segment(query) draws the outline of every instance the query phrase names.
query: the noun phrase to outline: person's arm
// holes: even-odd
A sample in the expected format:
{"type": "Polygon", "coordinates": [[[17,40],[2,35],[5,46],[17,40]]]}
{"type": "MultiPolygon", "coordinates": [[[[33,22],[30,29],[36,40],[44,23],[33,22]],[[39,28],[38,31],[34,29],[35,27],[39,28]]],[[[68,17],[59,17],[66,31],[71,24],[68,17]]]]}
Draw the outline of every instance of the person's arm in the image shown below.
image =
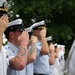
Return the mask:
{"type": "Polygon", "coordinates": [[[20,70],[24,69],[25,65],[26,67],[27,61],[27,48],[29,40],[29,36],[27,32],[23,31],[25,32],[22,32],[21,36],[19,36],[19,39],[18,37],[20,44],[20,50],[18,54],[13,58],[9,61],[9,67],[12,69],[16,70],[20,70]]]}
{"type": "Polygon", "coordinates": [[[0,33],[0,50],[1,52],[2,44],[2,36],[3,36],[1,32],[0,33]]]}
{"type": "Polygon", "coordinates": [[[28,53],[28,57],[27,64],[32,63],[35,61],[36,57],[36,52],[37,52],[36,48],[36,44],[35,44],[37,41],[37,37],[33,36],[31,36],[31,42],[30,40],[31,46],[30,51],[28,53]]]}
{"type": "Polygon", "coordinates": [[[3,15],[0,19],[0,50],[1,52],[2,45],[2,41],[3,39],[2,40],[3,34],[4,32],[7,27],[8,23],[8,17],[5,15],[3,15]]]}
{"type": "Polygon", "coordinates": [[[58,58],[59,54],[59,48],[57,48],[59,47],[55,48],[55,58],[58,58]]]}
{"type": "Polygon", "coordinates": [[[51,43],[49,47],[50,53],[49,64],[52,65],[54,64],[55,57],[54,54],[54,45],[51,43]]]}
{"type": "Polygon", "coordinates": [[[49,54],[49,51],[47,42],[45,36],[46,38],[46,29],[42,29],[40,32],[40,36],[42,44],[42,46],[41,50],[40,55],[45,55],[49,54]]]}

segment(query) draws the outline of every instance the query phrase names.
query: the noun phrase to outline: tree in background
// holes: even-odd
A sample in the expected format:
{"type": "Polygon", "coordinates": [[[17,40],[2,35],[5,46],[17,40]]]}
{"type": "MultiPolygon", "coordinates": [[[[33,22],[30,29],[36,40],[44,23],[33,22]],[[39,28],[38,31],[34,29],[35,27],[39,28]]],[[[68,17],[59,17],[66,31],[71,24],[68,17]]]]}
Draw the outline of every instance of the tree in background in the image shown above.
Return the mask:
{"type": "Polygon", "coordinates": [[[75,36],[75,0],[9,0],[10,14],[12,14],[12,18],[11,16],[10,20],[16,19],[16,16],[14,15],[18,14],[20,18],[22,18],[24,22],[24,26],[27,27],[31,26],[34,22],[37,22],[41,20],[45,20],[46,22],[46,23],[48,30],[47,36],[48,36],[52,35],[54,39],[54,42],[56,42],[60,44],[65,44],[67,48],[70,48],[75,36]]]}

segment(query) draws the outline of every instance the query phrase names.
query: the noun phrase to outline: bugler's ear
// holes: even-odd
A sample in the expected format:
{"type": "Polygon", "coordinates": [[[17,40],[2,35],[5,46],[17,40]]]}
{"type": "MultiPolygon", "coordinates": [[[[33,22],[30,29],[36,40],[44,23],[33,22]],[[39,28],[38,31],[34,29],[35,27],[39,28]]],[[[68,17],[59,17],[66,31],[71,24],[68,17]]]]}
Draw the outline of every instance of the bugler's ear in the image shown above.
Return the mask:
{"type": "Polygon", "coordinates": [[[15,35],[14,34],[14,33],[15,32],[10,32],[9,34],[12,39],[15,35]]]}

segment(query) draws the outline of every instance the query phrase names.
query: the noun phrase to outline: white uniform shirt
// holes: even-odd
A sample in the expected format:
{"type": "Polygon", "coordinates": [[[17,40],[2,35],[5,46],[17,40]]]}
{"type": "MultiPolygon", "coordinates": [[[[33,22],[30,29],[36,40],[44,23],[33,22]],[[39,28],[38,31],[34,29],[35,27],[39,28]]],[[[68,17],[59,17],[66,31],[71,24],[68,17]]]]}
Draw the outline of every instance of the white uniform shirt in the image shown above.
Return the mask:
{"type": "MultiPolygon", "coordinates": [[[[6,48],[8,53],[9,61],[16,56],[19,50],[17,47],[12,44],[13,43],[8,42],[7,46],[6,44],[5,47],[6,48]]],[[[24,67],[24,69],[20,71],[16,70],[13,70],[9,68],[7,70],[7,75],[26,75],[26,71],[24,67]]],[[[20,62],[21,62],[21,61],[20,60],[20,62]]]]}
{"type": "Polygon", "coordinates": [[[0,75],[6,75],[8,63],[8,61],[6,57],[6,52],[4,48],[2,46],[2,51],[0,53],[0,75]]]}
{"type": "MultiPolygon", "coordinates": [[[[26,75],[33,75],[33,63],[30,63],[26,65],[26,75]]],[[[31,47],[31,45],[28,50],[29,53],[31,47]]]]}
{"type": "MultiPolygon", "coordinates": [[[[50,66],[49,70],[49,74],[47,75],[55,75],[54,69],[54,65],[50,65],[49,63],[49,68],[50,66]]],[[[50,54],[48,55],[49,57],[50,59],[50,54]]]]}
{"type": "Polygon", "coordinates": [[[63,75],[64,62],[64,54],[62,49],[61,51],[60,49],[58,58],[59,62],[59,69],[58,73],[61,75],[63,75]]]}
{"type": "Polygon", "coordinates": [[[27,65],[26,68],[26,75],[33,75],[33,63],[31,63],[27,65]]]}
{"type": "Polygon", "coordinates": [[[36,45],[37,50],[37,54],[36,59],[33,65],[34,65],[34,73],[37,74],[48,74],[49,72],[49,59],[48,55],[44,55],[40,56],[41,46],[42,48],[42,43],[41,42],[37,42],[36,45]]]}
{"type": "MultiPolygon", "coordinates": [[[[74,50],[70,60],[69,63],[69,71],[68,75],[75,75],[75,51],[74,50]]],[[[74,48],[75,50],[75,46],[74,48]]]]}
{"type": "Polygon", "coordinates": [[[64,57],[64,51],[62,49],[60,52],[60,59],[59,57],[60,61],[60,70],[62,71],[64,67],[65,62],[64,57]]]}
{"type": "Polygon", "coordinates": [[[55,75],[60,75],[60,74],[59,71],[60,73],[59,66],[59,60],[60,59],[56,58],[55,57],[54,68],[55,75]]]}
{"type": "Polygon", "coordinates": [[[64,68],[64,72],[66,72],[66,75],[75,75],[75,38],[74,40],[70,50],[68,58],[66,61],[64,68]]]}

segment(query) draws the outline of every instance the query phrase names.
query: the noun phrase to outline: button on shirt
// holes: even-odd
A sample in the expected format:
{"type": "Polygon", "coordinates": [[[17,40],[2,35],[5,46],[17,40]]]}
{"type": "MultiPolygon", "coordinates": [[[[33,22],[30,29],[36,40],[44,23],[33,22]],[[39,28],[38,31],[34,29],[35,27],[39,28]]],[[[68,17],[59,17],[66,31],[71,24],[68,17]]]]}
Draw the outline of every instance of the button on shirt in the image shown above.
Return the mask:
{"type": "MultiPolygon", "coordinates": [[[[17,55],[19,51],[19,48],[18,48],[11,43],[9,41],[8,44],[4,46],[7,50],[9,59],[9,61],[17,55]]],[[[13,70],[9,68],[7,70],[7,75],[26,75],[26,71],[24,67],[24,69],[20,71],[16,70],[13,70]]]]}
{"type": "Polygon", "coordinates": [[[38,41],[36,44],[37,52],[36,61],[35,59],[34,66],[34,73],[37,74],[48,74],[49,72],[49,59],[48,55],[42,55],[41,57],[40,53],[42,45],[42,43],[38,41]]]}
{"type": "Polygon", "coordinates": [[[2,46],[2,49],[0,53],[0,75],[6,75],[8,63],[8,59],[7,61],[8,58],[6,56],[6,52],[4,48],[2,46]]]}

